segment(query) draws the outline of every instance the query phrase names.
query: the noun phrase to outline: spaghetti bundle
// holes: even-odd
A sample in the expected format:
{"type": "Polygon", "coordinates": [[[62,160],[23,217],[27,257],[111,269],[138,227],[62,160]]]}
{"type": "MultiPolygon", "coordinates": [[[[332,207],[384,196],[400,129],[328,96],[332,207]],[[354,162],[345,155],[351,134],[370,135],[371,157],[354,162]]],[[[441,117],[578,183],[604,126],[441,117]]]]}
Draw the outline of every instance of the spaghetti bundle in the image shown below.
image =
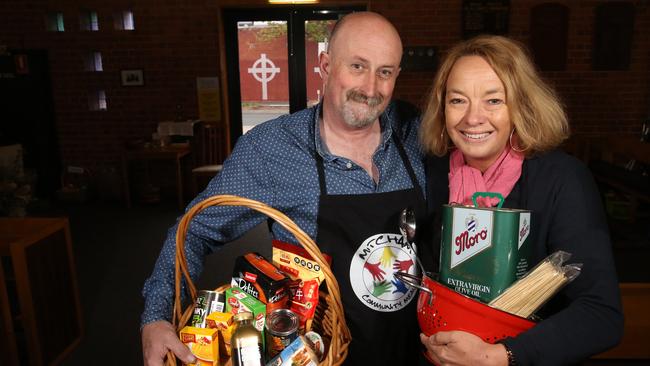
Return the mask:
{"type": "Polygon", "coordinates": [[[581,264],[561,265],[572,256],[565,251],[557,251],[549,256],[541,262],[527,274],[512,285],[496,298],[489,303],[489,305],[496,308],[522,317],[527,318],[540,308],[547,301],[565,285],[579,275],[581,268],[581,264]]]}

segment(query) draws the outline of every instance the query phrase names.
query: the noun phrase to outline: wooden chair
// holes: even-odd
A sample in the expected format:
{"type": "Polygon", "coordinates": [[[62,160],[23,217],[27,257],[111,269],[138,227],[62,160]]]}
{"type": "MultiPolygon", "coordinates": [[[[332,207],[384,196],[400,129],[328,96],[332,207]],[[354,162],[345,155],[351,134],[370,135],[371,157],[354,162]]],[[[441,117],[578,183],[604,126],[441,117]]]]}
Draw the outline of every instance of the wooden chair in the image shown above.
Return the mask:
{"type": "Polygon", "coordinates": [[[199,186],[199,182],[206,183],[220,172],[222,168],[223,156],[221,131],[219,127],[213,124],[202,122],[197,124],[195,131],[195,137],[193,146],[194,160],[194,167],[192,170],[192,193],[194,197],[198,193],[199,189],[203,189],[204,185],[199,186]]]}

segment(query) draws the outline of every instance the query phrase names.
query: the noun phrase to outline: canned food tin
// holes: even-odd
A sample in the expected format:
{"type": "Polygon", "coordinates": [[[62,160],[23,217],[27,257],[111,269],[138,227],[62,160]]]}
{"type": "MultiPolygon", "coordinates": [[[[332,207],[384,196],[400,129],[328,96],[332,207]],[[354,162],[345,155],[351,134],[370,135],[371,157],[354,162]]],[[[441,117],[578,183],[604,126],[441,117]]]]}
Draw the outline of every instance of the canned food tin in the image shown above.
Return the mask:
{"type": "Polygon", "coordinates": [[[266,348],[269,359],[274,357],[278,354],[296,339],[298,335],[299,321],[298,316],[290,310],[286,309],[276,309],[267,315],[265,327],[266,327],[266,348]]]}
{"type": "Polygon", "coordinates": [[[525,274],[530,266],[531,245],[529,235],[531,228],[531,212],[526,210],[499,208],[484,208],[449,205],[443,205],[442,216],[442,233],[440,257],[440,282],[461,293],[487,303],[499,295],[516,280],[525,274]]]}
{"type": "Polygon", "coordinates": [[[308,331],[304,336],[305,340],[308,345],[318,358],[318,361],[322,361],[324,356],[324,343],[322,337],[317,333],[313,331],[308,331]]]}
{"type": "Polygon", "coordinates": [[[193,327],[204,328],[206,327],[206,319],[208,315],[214,312],[223,312],[225,304],[225,294],[222,292],[205,290],[201,290],[196,299],[191,324],[193,327]]]}

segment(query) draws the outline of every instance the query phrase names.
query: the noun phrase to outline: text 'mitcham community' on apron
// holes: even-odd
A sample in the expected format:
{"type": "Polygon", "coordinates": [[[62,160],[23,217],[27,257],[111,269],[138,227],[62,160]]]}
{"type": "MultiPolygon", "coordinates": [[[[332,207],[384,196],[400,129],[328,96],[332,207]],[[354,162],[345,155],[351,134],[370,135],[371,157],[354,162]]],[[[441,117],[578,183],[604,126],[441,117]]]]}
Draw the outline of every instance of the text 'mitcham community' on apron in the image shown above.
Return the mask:
{"type": "Polygon", "coordinates": [[[332,270],[339,283],[346,320],[352,335],[352,340],[346,365],[410,365],[417,364],[421,351],[416,313],[416,290],[393,277],[394,272],[401,270],[419,276],[414,253],[399,230],[398,220],[400,212],[407,207],[413,208],[420,219],[425,215],[425,203],[419,183],[397,134],[393,131],[392,136],[406,170],[412,182],[413,188],[390,192],[354,195],[328,195],[325,180],[324,164],[321,156],[316,154],[320,191],[320,196],[317,223],[317,242],[321,250],[332,256],[332,270]]]}

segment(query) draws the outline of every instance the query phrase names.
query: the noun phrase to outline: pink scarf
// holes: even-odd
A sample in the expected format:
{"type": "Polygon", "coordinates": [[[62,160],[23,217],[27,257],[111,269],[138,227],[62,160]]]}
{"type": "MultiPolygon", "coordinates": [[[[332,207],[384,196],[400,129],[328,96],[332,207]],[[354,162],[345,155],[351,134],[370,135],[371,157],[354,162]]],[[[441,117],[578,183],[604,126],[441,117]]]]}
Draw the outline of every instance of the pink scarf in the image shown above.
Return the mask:
{"type": "MultiPolygon", "coordinates": [[[[496,161],[482,174],[479,170],[466,164],[462,152],[457,149],[451,152],[450,157],[449,186],[449,203],[461,203],[465,205],[473,205],[472,200],[472,195],[476,192],[499,192],[505,199],[512,190],[515,184],[521,175],[522,165],[524,156],[507,147],[496,161]]],[[[495,198],[477,199],[477,202],[482,207],[491,207],[497,205],[499,200],[495,198]]]]}

